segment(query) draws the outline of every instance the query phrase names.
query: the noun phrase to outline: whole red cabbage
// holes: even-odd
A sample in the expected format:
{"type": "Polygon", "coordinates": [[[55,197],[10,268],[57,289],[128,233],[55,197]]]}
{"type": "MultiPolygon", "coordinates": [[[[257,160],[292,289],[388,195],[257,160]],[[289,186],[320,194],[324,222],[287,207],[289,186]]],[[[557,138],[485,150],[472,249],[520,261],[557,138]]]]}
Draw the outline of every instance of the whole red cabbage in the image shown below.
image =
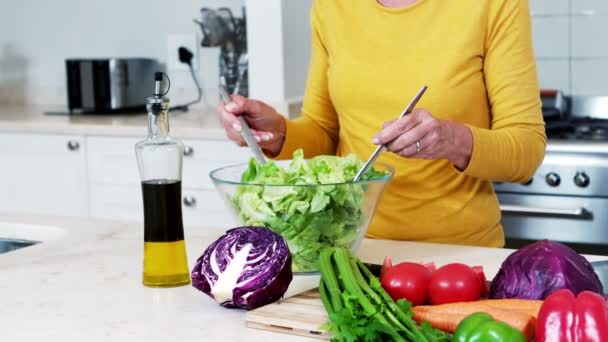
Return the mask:
{"type": "Polygon", "coordinates": [[[592,265],[582,256],[569,247],[557,242],[543,240],[526,246],[511,254],[503,263],[498,273],[491,283],[490,298],[513,298],[543,300],[552,293],[560,289],[570,289],[575,295],[586,290],[603,295],[603,287],[598,276],[594,271],[592,265]]]}
{"type": "Polygon", "coordinates": [[[293,277],[291,269],[291,255],[286,242],[282,236],[264,227],[238,227],[227,231],[224,235],[210,245],[206,249],[195,265],[191,275],[193,286],[211,297],[222,306],[232,308],[241,308],[249,310],[277,301],[284,295],[293,277]]]}

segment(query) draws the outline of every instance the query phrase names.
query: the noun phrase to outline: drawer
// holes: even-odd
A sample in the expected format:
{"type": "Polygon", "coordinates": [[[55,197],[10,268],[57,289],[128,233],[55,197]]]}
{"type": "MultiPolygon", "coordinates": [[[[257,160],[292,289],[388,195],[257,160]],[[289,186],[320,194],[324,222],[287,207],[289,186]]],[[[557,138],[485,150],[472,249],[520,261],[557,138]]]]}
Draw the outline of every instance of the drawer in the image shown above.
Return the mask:
{"type": "MultiPolygon", "coordinates": [[[[135,144],[142,139],[136,138],[98,137],[88,137],[87,142],[87,157],[90,183],[134,186],[140,182],[138,167],[135,152],[135,144]]],[[[184,188],[188,188],[209,190],[213,189],[212,183],[209,178],[209,173],[216,168],[238,163],[246,163],[250,157],[248,149],[239,147],[231,142],[225,141],[203,140],[184,141],[185,147],[185,155],[183,161],[182,180],[184,188]]]]}
{"type": "MultiPolygon", "coordinates": [[[[98,184],[93,184],[90,189],[90,210],[91,216],[96,218],[136,222],[143,222],[143,203],[140,185],[133,186],[98,184]]],[[[182,189],[182,209],[184,225],[191,226],[202,226],[206,227],[213,226],[224,228],[233,226],[236,222],[231,219],[232,215],[227,205],[215,190],[204,190],[182,189]]]]}
{"type": "Polygon", "coordinates": [[[138,138],[103,137],[87,137],[87,157],[89,176],[89,181],[93,183],[101,183],[119,185],[139,186],[140,180],[135,150],[135,144],[143,139],[138,138]]]}
{"type": "Polygon", "coordinates": [[[185,142],[185,154],[183,172],[183,183],[185,188],[191,188],[205,190],[209,190],[213,189],[213,185],[209,177],[209,173],[218,168],[224,167],[229,165],[248,162],[251,157],[250,151],[246,148],[242,148],[228,141],[200,141],[189,141],[185,142]]]}
{"type": "Polygon", "coordinates": [[[91,216],[95,218],[116,220],[134,222],[143,222],[143,202],[140,185],[137,182],[135,186],[104,184],[91,184],[89,190],[90,206],[89,211],[91,216]]]}
{"type": "Polygon", "coordinates": [[[226,228],[236,226],[237,224],[227,203],[220,197],[219,193],[213,190],[209,191],[201,190],[191,190],[187,189],[182,192],[182,205],[184,225],[198,227],[203,227],[226,228]]]}

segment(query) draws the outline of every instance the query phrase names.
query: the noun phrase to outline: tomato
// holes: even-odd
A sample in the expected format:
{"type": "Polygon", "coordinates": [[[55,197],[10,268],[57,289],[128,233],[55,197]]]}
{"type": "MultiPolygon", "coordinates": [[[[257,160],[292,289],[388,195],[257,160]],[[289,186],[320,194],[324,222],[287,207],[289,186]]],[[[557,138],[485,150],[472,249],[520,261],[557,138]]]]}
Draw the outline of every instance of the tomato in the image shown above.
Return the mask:
{"type": "Polygon", "coordinates": [[[425,267],[419,264],[408,262],[404,262],[390,267],[386,269],[381,277],[381,283],[383,287],[394,300],[405,299],[411,302],[414,306],[426,303],[428,296],[428,287],[431,276],[431,272],[425,267]]]}
{"type": "Polygon", "coordinates": [[[433,273],[429,282],[429,296],[432,304],[436,305],[448,303],[474,301],[480,298],[483,290],[480,279],[476,272],[470,267],[466,265],[457,263],[443,265],[433,273]]]}
{"type": "Polygon", "coordinates": [[[480,281],[482,288],[482,296],[486,296],[489,292],[489,288],[487,280],[482,266],[475,266],[471,268],[474,270],[477,275],[480,281]]]}
{"type": "Polygon", "coordinates": [[[392,268],[392,261],[390,256],[385,256],[381,270],[380,277],[381,279],[388,269],[392,268]]]}
{"type": "Polygon", "coordinates": [[[434,262],[429,262],[427,263],[421,263],[421,265],[428,269],[432,273],[436,271],[437,269],[437,268],[434,262]]]}

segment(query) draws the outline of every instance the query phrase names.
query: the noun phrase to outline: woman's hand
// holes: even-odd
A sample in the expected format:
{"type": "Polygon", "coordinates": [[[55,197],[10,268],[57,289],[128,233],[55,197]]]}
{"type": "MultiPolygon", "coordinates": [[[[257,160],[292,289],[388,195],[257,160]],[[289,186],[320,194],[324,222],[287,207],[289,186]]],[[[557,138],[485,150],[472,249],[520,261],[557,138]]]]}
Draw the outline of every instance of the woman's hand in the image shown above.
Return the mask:
{"type": "Polygon", "coordinates": [[[400,119],[385,123],[382,130],[373,138],[373,143],[378,145],[385,144],[388,150],[405,157],[419,158],[431,160],[447,158],[457,169],[463,171],[468,165],[472,154],[473,138],[470,129],[464,125],[459,123],[435,118],[431,113],[423,109],[415,109],[412,113],[400,119]]]}
{"type": "Polygon", "coordinates": [[[232,95],[232,102],[226,104],[222,102],[217,107],[221,122],[228,138],[236,143],[240,146],[246,146],[246,143],[242,137],[241,133],[241,125],[236,116],[244,116],[252,131],[252,133],[262,149],[271,156],[275,156],[279,154],[283,146],[286,131],[285,118],[277,113],[275,109],[260,101],[248,99],[238,95],[232,95]]]}

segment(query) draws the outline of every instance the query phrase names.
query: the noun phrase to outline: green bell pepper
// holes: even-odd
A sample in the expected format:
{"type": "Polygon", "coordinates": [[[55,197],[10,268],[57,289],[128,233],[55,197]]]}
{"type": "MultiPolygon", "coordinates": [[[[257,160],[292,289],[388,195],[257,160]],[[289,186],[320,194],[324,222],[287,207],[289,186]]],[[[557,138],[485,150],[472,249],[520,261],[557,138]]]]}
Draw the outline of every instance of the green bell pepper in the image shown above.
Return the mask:
{"type": "Polygon", "coordinates": [[[470,315],[460,322],[453,336],[453,342],[526,342],[526,338],[522,333],[505,323],[497,321],[490,315],[486,313],[480,312],[470,315]]]}

